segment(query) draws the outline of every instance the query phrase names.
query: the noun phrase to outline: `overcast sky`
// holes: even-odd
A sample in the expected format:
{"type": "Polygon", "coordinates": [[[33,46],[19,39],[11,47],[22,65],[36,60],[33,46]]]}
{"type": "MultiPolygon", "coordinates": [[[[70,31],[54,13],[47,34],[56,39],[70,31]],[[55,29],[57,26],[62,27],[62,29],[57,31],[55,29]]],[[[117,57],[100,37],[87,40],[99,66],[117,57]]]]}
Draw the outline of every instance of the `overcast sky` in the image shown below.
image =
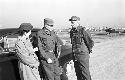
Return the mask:
{"type": "Polygon", "coordinates": [[[55,26],[59,28],[63,27],[67,27],[70,26],[70,22],[68,20],[71,16],[76,15],[74,16],[79,16],[81,20],[81,24],[84,26],[92,26],[96,27],[103,26],[110,26],[112,27],[117,26],[122,27],[120,26],[125,26],[125,0],[0,0],[0,26],[1,24],[3,28],[6,27],[19,27],[20,24],[24,22],[29,22],[35,27],[39,27],[43,26],[43,19],[49,17],[47,18],[52,18],[55,22],[55,26]]]}

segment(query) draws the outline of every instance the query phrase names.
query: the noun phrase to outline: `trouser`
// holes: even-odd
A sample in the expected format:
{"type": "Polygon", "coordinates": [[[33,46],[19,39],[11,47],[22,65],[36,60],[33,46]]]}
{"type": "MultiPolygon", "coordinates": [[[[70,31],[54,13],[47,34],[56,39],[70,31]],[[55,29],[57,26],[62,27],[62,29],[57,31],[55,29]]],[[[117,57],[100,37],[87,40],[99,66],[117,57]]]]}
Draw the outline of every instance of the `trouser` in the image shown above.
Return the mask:
{"type": "Polygon", "coordinates": [[[58,61],[54,63],[50,64],[49,65],[46,61],[42,61],[44,69],[45,69],[48,79],[49,80],[60,80],[59,67],[58,68],[59,64],[58,61]]]}
{"type": "Polygon", "coordinates": [[[42,62],[40,62],[39,71],[41,79],[46,80],[48,80],[48,78],[45,70],[43,66],[42,62]]]}
{"type": "Polygon", "coordinates": [[[77,78],[77,80],[91,80],[91,77],[89,69],[89,54],[79,54],[75,55],[75,57],[76,60],[74,60],[74,65],[77,78]]]}

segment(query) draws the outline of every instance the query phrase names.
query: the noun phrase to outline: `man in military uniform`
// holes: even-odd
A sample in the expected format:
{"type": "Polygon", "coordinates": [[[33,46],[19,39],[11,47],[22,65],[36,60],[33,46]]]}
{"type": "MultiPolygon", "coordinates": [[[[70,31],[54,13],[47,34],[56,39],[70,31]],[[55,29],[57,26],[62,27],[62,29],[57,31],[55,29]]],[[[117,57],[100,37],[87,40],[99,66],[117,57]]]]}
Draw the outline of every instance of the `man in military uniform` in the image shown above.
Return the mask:
{"type": "Polygon", "coordinates": [[[60,56],[62,42],[52,29],[53,28],[53,24],[54,24],[53,20],[48,18],[45,18],[44,21],[44,27],[39,31],[38,32],[38,45],[40,52],[41,61],[46,72],[47,76],[49,80],[60,80],[61,71],[61,67],[60,69],[58,60],[59,54],[60,56]]]}
{"type": "Polygon", "coordinates": [[[86,32],[84,28],[81,26],[80,25],[79,20],[80,22],[80,18],[76,16],[72,16],[71,19],[68,20],[72,22],[71,23],[72,28],[70,32],[70,36],[71,40],[72,48],[73,53],[74,65],[77,78],[77,80],[91,80],[91,78],[89,70],[89,53],[90,53],[93,46],[93,42],[90,35],[86,32]]]}

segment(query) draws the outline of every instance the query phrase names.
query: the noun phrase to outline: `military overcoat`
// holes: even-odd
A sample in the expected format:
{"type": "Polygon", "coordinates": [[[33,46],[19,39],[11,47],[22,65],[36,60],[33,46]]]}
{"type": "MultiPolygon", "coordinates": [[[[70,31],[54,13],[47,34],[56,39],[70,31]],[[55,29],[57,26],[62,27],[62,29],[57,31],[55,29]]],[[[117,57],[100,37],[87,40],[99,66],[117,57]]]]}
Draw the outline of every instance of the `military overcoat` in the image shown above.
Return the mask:
{"type": "Polygon", "coordinates": [[[21,38],[23,37],[18,37],[18,39],[16,45],[15,44],[17,51],[17,55],[19,59],[19,66],[20,72],[21,80],[41,80],[38,69],[39,63],[38,58],[35,53],[33,49],[33,47],[31,43],[29,38],[27,39],[21,38]]]}

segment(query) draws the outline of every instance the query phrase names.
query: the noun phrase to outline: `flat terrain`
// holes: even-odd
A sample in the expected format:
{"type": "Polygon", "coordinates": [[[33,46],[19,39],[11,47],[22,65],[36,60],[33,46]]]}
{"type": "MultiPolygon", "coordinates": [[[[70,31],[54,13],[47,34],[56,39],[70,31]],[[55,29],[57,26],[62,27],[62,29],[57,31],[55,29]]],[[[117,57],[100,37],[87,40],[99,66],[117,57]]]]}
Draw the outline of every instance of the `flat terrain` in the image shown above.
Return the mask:
{"type": "MultiPolygon", "coordinates": [[[[93,40],[95,41],[95,46],[93,48],[93,53],[90,54],[90,70],[92,78],[92,80],[125,80],[125,36],[123,35],[119,35],[114,34],[110,35],[99,35],[93,36],[93,40]]],[[[69,71],[69,76],[68,74],[69,80],[76,80],[75,72],[73,68],[73,64],[71,67],[68,67],[69,71]]],[[[65,40],[63,41],[65,42],[70,39],[66,37],[66,34],[64,37],[65,40]]]]}
{"type": "Polygon", "coordinates": [[[104,42],[102,42],[95,44],[94,49],[93,47],[93,52],[90,56],[90,69],[92,77],[92,80],[125,80],[125,37],[121,37],[117,38],[113,38],[104,42]]]}

